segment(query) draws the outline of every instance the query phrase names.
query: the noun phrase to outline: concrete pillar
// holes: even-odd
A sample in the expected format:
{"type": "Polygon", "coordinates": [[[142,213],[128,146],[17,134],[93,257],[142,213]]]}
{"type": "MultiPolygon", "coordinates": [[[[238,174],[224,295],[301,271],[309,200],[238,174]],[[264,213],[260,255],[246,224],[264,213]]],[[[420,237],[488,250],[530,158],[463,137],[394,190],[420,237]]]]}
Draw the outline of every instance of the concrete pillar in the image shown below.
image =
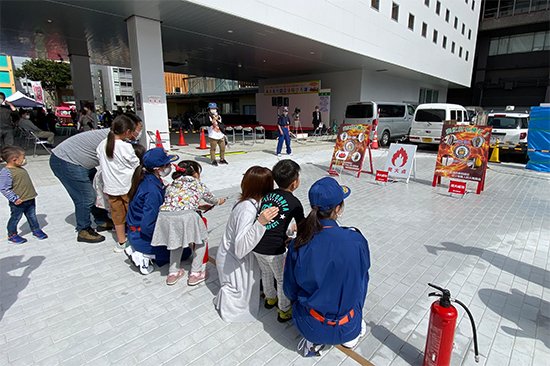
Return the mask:
{"type": "MultiPolygon", "coordinates": [[[[170,149],[167,106],[164,79],[164,69],[161,34],[160,21],[150,19],[137,16],[133,16],[127,19],[127,25],[131,63],[136,112],[142,118],[144,125],[143,139],[148,139],[147,132],[155,133],[159,131],[164,142],[164,149],[170,149]]],[[[149,148],[149,140],[142,140],[145,146],[149,148]]]]}
{"type": "Polygon", "coordinates": [[[83,106],[82,103],[88,102],[94,105],[94,98],[91,75],[90,64],[90,59],[87,53],[83,54],[76,54],[72,53],[69,55],[70,61],[72,82],[74,95],[76,106],[79,110],[83,106]]]}

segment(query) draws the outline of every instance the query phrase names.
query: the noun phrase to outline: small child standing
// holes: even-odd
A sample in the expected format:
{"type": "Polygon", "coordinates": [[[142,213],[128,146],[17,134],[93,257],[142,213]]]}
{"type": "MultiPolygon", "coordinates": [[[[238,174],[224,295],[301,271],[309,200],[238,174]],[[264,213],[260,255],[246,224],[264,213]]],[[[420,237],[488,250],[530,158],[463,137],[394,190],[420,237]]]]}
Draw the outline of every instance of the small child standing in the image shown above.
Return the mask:
{"type": "Polygon", "coordinates": [[[193,257],[191,271],[188,278],[188,286],[194,286],[206,280],[205,261],[203,260],[208,249],[206,224],[202,219],[199,209],[201,201],[214,205],[220,205],[226,202],[225,198],[216,199],[204,183],[199,180],[202,169],[201,165],[195,161],[185,160],[175,166],[176,171],[172,175],[173,181],[166,189],[164,204],[160,208],[160,212],[157,220],[151,246],[166,246],[170,251],[170,261],[169,274],[166,280],[167,285],[174,285],[184,274],[184,270],[180,266],[183,249],[194,243],[193,257]]]}
{"type": "Polygon", "coordinates": [[[300,185],[299,175],[300,167],[297,163],[288,159],[278,161],[272,170],[273,177],[279,188],[266,195],[261,201],[261,210],[271,207],[279,207],[278,216],[267,224],[265,233],[260,241],[253,251],[260,267],[265,298],[264,307],[270,309],[278,305],[278,313],[277,320],[282,323],[292,319],[292,311],[290,302],[283,292],[283,278],[287,236],[287,231],[293,218],[298,225],[304,218],[304,212],[303,207],[299,200],[292,194],[300,185]],[[277,283],[277,290],[274,286],[274,277],[277,283]]]}
{"type": "Polygon", "coordinates": [[[21,244],[28,241],[17,233],[17,226],[23,214],[26,216],[33,235],[41,240],[48,237],[40,228],[36,215],[36,207],[35,198],[37,194],[30,177],[28,173],[23,167],[26,163],[25,152],[22,148],[14,146],[9,146],[2,149],[1,154],[2,159],[8,164],[0,171],[0,192],[8,199],[11,213],[7,226],[8,234],[8,240],[16,244],[21,244]]]}

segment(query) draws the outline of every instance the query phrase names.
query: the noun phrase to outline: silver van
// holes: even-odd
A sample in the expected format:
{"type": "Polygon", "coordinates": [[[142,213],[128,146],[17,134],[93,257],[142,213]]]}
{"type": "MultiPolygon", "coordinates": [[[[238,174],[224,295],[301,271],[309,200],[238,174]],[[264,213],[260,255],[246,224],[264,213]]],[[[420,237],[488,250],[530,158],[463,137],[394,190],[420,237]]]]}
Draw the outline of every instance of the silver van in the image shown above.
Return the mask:
{"type": "Polygon", "coordinates": [[[403,103],[364,101],[366,102],[354,102],[347,105],[344,122],[346,124],[365,124],[372,125],[371,140],[374,138],[374,130],[376,129],[380,146],[388,146],[391,141],[403,139],[407,137],[410,130],[415,108],[412,104],[403,103]]]}

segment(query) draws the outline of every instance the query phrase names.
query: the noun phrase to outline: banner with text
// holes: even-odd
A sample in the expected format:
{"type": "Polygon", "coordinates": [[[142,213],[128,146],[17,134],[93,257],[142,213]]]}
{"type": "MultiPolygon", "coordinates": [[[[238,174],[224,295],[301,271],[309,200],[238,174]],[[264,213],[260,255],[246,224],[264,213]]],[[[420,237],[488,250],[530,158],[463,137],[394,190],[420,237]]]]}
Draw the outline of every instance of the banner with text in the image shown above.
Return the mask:
{"type": "Polygon", "coordinates": [[[277,84],[268,85],[264,86],[264,94],[291,94],[314,93],[319,93],[321,88],[321,84],[320,80],[313,80],[311,81],[297,82],[293,83],[277,84]]]}
{"type": "Polygon", "coordinates": [[[336,141],[333,154],[331,161],[331,166],[337,165],[341,165],[344,169],[354,171],[360,172],[362,168],[364,159],[368,149],[370,132],[371,125],[355,124],[357,125],[341,125],[339,131],[336,141]]]}

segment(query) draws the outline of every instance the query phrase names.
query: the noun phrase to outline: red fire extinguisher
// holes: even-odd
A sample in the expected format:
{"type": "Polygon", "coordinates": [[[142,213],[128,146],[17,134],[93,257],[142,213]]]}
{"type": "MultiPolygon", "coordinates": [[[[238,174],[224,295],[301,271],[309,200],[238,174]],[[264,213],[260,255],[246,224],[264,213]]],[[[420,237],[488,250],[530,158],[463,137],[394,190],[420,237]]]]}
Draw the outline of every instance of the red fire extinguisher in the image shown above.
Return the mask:
{"type": "Polygon", "coordinates": [[[475,357],[475,361],[479,363],[479,357],[476,328],[473,317],[469,309],[463,303],[456,299],[451,299],[451,295],[450,291],[429,283],[428,285],[440,291],[440,293],[435,292],[427,294],[430,296],[436,296],[440,298],[431,305],[430,317],[423,366],[446,366],[450,365],[455,330],[458,313],[456,309],[450,302],[454,302],[463,307],[469,317],[473,331],[473,336],[475,357]]]}

